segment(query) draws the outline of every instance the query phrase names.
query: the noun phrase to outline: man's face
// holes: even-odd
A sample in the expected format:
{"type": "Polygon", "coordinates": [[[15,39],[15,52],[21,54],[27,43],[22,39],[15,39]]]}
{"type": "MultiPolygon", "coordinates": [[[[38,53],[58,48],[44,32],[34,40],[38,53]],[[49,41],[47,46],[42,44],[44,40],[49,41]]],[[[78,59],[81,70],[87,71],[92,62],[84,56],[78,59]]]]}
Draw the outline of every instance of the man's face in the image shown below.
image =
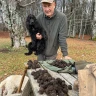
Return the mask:
{"type": "Polygon", "coordinates": [[[53,16],[55,7],[55,2],[51,3],[42,3],[43,10],[46,16],[51,17],[53,16]]]}

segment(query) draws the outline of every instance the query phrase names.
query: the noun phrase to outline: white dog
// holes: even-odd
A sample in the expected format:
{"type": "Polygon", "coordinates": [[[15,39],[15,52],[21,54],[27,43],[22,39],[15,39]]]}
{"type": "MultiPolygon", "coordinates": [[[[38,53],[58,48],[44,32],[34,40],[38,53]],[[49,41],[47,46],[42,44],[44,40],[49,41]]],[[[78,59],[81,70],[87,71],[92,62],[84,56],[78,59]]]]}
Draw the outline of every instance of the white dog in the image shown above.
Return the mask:
{"type": "MultiPolygon", "coordinates": [[[[9,96],[13,93],[16,92],[20,84],[22,77],[22,75],[12,75],[8,77],[0,83],[0,87],[1,91],[0,96],[9,96]],[[1,95],[1,94],[2,94],[3,95],[1,95]]],[[[28,78],[29,77],[25,76],[22,86],[21,91],[23,90],[28,80],[28,78]]]]}

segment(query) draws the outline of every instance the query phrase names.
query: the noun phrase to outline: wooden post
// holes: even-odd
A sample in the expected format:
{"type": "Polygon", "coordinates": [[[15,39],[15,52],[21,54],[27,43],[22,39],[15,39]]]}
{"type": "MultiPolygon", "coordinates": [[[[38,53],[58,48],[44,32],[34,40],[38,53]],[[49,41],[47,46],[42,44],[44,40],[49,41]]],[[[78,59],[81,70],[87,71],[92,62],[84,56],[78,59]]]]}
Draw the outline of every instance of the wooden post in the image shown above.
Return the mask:
{"type": "Polygon", "coordinates": [[[28,68],[27,64],[25,67],[25,68],[21,81],[17,91],[17,93],[20,93],[21,91],[21,89],[24,79],[25,76],[28,68]]]}

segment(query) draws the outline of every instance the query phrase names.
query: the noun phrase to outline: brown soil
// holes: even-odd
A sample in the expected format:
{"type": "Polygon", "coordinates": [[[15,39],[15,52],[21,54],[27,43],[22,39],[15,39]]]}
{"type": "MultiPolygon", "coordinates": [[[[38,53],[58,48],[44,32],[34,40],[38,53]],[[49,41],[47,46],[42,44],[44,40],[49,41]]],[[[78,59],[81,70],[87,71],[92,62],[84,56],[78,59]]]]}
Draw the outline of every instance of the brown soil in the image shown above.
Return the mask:
{"type": "Polygon", "coordinates": [[[0,52],[5,53],[7,53],[11,51],[5,48],[4,49],[0,49],[0,52]]]}
{"type": "MultiPolygon", "coordinates": [[[[3,31],[5,32],[1,31],[0,32],[0,38],[9,38],[10,35],[9,32],[3,31]]],[[[86,35],[84,36],[84,40],[88,40],[92,38],[90,37],[92,36],[86,35]]],[[[78,38],[78,35],[75,37],[78,38]]],[[[79,38],[82,39],[82,36],[79,38]]]]}
{"type": "Polygon", "coordinates": [[[9,32],[4,31],[6,32],[1,31],[0,34],[0,38],[9,38],[9,32]]]}
{"type": "MultiPolygon", "coordinates": [[[[81,35],[80,39],[79,40],[77,35],[75,38],[68,38],[67,40],[68,46],[68,50],[70,57],[71,57],[76,60],[77,60],[77,61],[81,59],[81,60],[85,60],[89,61],[96,62],[95,58],[93,57],[96,57],[96,53],[95,55],[96,51],[96,41],[89,40],[92,38],[90,36],[86,35],[85,35],[83,40],[81,35]],[[90,53],[87,53],[88,52],[90,53]]],[[[9,39],[9,33],[7,32],[0,32],[0,38],[4,38],[9,39]]],[[[62,58],[62,55],[60,49],[58,52],[58,56],[57,57],[58,59],[62,58]]],[[[31,40],[30,37],[26,37],[26,40],[29,42],[31,40]]],[[[4,52],[8,52],[8,50],[4,49],[5,50],[0,50],[0,51],[4,52]]]]}

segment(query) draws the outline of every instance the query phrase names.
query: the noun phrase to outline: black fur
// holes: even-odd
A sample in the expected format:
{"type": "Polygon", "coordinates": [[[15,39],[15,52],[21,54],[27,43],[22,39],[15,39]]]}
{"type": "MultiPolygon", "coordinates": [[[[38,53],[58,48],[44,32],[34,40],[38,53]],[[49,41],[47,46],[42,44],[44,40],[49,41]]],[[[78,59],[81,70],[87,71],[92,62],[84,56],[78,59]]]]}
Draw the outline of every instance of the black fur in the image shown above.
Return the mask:
{"type": "Polygon", "coordinates": [[[28,45],[28,51],[30,52],[24,54],[27,55],[31,55],[33,52],[34,50],[35,54],[36,55],[40,54],[44,51],[45,47],[45,43],[47,39],[46,31],[41,27],[37,20],[35,16],[31,14],[29,14],[26,20],[26,26],[29,32],[32,42],[31,41],[28,45]],[[36,34],[39,33],[42,35],[42,39],[40,40],[36,39],[36,34]]]}

